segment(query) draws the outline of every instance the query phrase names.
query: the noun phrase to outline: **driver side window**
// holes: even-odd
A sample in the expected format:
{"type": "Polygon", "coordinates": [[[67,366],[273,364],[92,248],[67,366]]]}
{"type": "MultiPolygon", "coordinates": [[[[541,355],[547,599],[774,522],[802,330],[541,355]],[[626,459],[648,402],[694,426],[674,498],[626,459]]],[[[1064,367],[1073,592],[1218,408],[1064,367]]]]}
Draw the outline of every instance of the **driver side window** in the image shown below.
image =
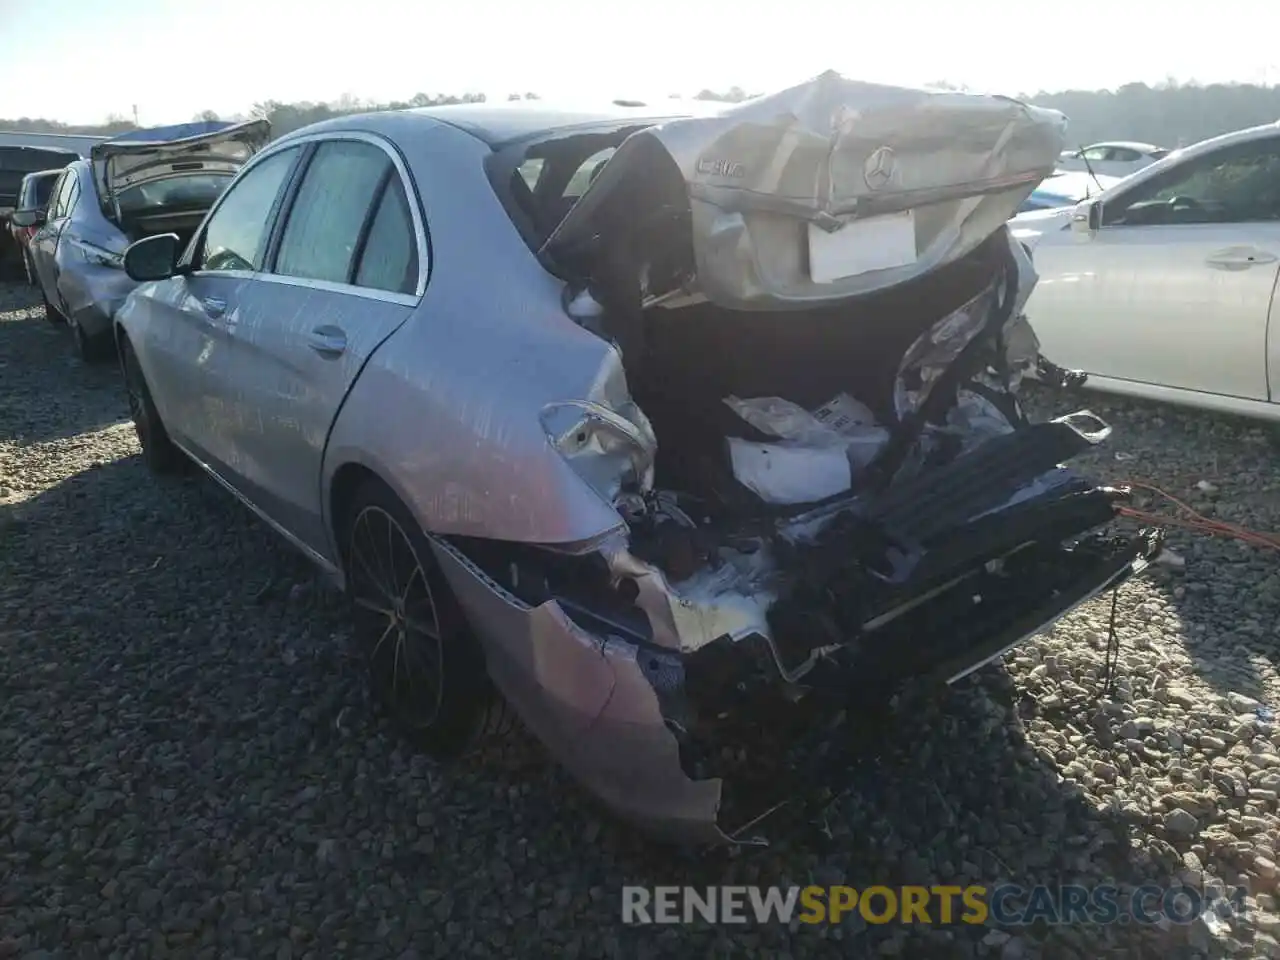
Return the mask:
{"type": "Polygon", "coordinates": [[[1170,225],[1280,221],[1280,137],[1224,148],[1166,171],[1159,176],[1142,182],[1104,206],[1102,226],[1170,225]]]}
{"type": "Polygon", "coordinates": [[[280,152],[260,162],[232,185],[206,225],[202,241],[193,265],[196,270],[215,271],[252,271],[258,269],[262,262],[272,211],[300,148],[294,147],[280,152]]]}

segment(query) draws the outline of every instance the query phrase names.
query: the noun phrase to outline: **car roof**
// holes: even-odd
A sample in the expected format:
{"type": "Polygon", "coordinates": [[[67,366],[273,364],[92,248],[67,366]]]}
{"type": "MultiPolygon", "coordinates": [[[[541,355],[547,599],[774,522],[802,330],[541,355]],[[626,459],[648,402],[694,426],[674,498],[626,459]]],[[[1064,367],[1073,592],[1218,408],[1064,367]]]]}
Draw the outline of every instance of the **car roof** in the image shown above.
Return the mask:
{"type": "Polygon", "coordinates": [[[621,100],[604,103],[578,105],[529,101],[470,103],[413,108],[400,112],[434,119],[462,129],[495,148],[504,144],[576,127],[588,127],[616,123],[651,124],[673,119],[718,113],[726,104],[706,101],[689,101],[672,98],[653,102],[621,100]]]}
{"type": "Polygon", "coordinates": [[[63,173],[66,168],[53,168],[39,171],[35,171],[25,174],[23,178],[25,180],[31,179],[32,180],[48,177],[54,177],[63,173]]]}
{"type": "Polygon", "coordinates": [[[75,159],[80,159],[80,154],[68,147],[38,145],[32,144],[14,144],[0,143],[0,152],[8,153],[45,154],[60,157],[66,156],[75,159]]]}

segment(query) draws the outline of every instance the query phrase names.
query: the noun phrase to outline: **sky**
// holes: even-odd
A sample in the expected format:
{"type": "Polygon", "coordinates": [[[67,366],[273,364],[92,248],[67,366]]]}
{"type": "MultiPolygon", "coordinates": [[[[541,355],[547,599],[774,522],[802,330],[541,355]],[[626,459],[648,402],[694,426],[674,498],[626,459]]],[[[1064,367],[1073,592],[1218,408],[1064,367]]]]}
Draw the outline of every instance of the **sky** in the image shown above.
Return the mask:
{"type": "Polygon", "coordinates": [[[41,117],[73,123],[97,123],[114,113],[152,125],[185,121],[206,108],[225,116],[247,112],[257,101],[331,101],[347,95],[367,100],[407,99],[415,93],[484,92],[491,98],[532,90],[547,98],[660,97],[739,85],[752,93],[776,90],[830,69],[856,79],[919,86],[942,80],[987,92],[1012,94],[1071,88],[1099,89],[1167,79],[1280,84],[1280,1],[1234,0],[1230,16],[1216,17],[1214,5],[1188,0],[1067,0],[1054,4],[1018,4],[1010,0],[896,0],[884,4],[853,0],[591,0],[204,0],[0,0],[0,118],[41,117]]]}

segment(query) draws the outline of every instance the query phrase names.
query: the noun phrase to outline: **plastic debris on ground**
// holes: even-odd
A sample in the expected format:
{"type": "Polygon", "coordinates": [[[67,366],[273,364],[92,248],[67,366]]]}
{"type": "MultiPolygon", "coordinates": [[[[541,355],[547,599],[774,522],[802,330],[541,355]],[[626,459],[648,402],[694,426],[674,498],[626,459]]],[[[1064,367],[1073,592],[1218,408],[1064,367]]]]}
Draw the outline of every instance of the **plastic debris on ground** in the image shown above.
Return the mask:
{"type": "Polygon", "coordinates": [[[796,504],[816,501],[851,489],[854,472],[867,466],[890,437],[887,429],[877,424],[870,408],[843,392],[811,412],[790,401],[777,397],[745,399],[730,396],[724,400],[743,420],[761,432],[778,438],[778,442],[756,442],[732,437],[728,440],[734,477],[767,502],[777,504],[796,504]]]}

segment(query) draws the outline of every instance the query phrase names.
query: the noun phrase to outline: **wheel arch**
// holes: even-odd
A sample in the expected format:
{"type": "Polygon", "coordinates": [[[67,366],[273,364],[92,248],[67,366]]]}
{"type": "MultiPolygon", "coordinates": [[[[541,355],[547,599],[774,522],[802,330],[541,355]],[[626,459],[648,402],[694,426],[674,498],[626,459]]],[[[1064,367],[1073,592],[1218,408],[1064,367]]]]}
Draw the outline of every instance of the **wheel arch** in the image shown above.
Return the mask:
{"type": "Polygon", "coordinates": [[[356,492],[365,482],[374,481],[386,484],[385,480],[374,470],[361,462],[349,461],[340,465],[335,471],[330,481],[327,502],[329,532],[333,539],[336,560],[341,568],[345,568],[345,557],[343,553],[342,532],[351,504],[356,492]]]}
{"type": "Polygon", "coordinates": [[[344,457],[330,473],[321,493],[325,525],[330,541],[330,551],[344,587],[346,576],[344,530],[355,494],[367,482],[375,482],[383,486],[397,498],[425,534],[431,533],[420,522],[412,506],[412,501],[391,477],[390,472],[362,457],[344,457]]]}

